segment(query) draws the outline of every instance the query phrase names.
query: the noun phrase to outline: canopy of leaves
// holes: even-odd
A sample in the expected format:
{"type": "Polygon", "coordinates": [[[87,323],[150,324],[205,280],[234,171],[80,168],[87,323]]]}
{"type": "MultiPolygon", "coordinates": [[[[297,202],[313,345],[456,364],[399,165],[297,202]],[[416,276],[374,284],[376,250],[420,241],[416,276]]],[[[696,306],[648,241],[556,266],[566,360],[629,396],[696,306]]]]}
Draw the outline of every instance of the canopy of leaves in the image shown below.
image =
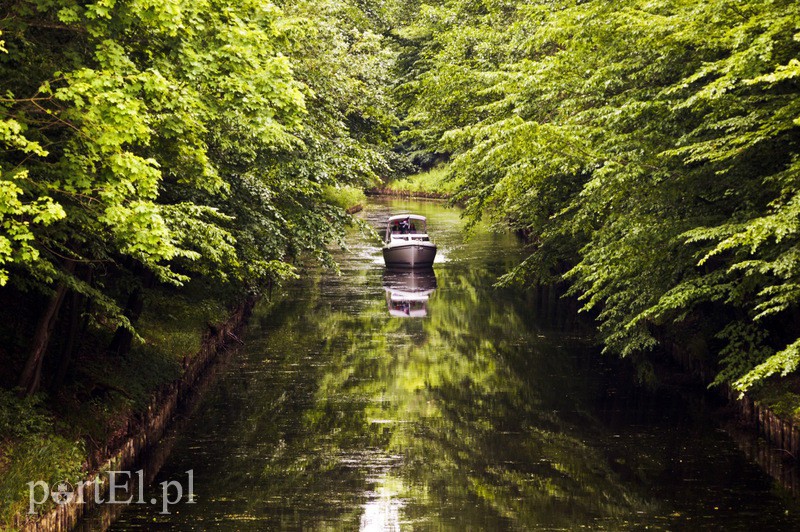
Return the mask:
{"type": "Polygon", "coordinates": [[[215,277],[251,291],[292,273],[294,262],[307,251],[326,260],[326,247],[349,221],[342,208],[329,201],[325,188],[370,182],[385,166],[392,126],[396,121],[386,100],[387,74],[394,57],[361,9],[345,1],[293,2],[281,6],[256,0],[97,0],[20,0],[0,6],[0,225],[0,284],[46,292],[56,281],[92,298],[101,317],[126,324],[118,303],[128,285],[148,274],[165,283],[180,285],[196,275],[215,277]]]}
{"type": "Polygon", "coordinates": [[[721,363],[718,382],[728,381],[743,389],[772,374],[792,372],[800,362],[798,304],[800,297],[800,96],[800,4],[787,0],[637,1],[447,1],[419,5],[419,14],[398,31],[408,39],[401,60],[406,72],[396,90],[407,114],[405,136],[417,145],[453,154],[452,172],[464,180],[459,196],[473,218],[487,217],[525,232],[532,241],[531,254],[505,281],[538,282],[566,278],[587,309],[597,309],[606,348],[624,355],[655,346],[654,332],[703,318],[718,334],[721,363]]]}

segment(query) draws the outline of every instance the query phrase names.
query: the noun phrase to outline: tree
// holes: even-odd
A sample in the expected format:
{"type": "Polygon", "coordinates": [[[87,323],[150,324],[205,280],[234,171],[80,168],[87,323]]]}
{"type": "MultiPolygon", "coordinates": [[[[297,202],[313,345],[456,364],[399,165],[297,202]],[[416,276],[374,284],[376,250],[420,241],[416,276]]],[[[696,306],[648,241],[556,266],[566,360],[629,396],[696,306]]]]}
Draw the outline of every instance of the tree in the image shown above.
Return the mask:
{"type": "Polygon", "coordinates": [[[412,26],[433,36],[423,44],[413,77],[402,85],[412,96],[411,135],[456,154],[452,170],[467,183],[459,196],[474,219],[484,216],[525,232],[532,242],[532,254],[505,279],[532,282],[562,279],[572,282],[572,292],[598,311],[606,349],[625,355],[652,348],[657,342],[654,333],[700,318],[729,345],[720,349],[721,367],[718,382],[731,381],[743,389],[773,373],[791,371],[798,365],[796,213],[798,133],[797,40],[798,7],[792,2],[752,2],[745,5],[725,0],[701,4],[672,0],[653,2],[487,2],[466,4],[455,0],[424,8],[412,26]]]}
{"type": "Polygon", "coordinates": [[[339,235],[349,217],[327,201],[324,188],[371,179],[383,167],[392,114],[381,102],[382,70],[392,59],[363,18],[354,42],[336,13],[360,14],[358,7],[331,1],[322,14],[315,14],[316,5],[291,4],[284,10],[264,2],[105,0],[84,4],[68,0],[23,0],[0,8],[0,29],[5,40],[0,66],[0,142],[9,149],[0,155],[3,233],[0,237],[0,282],[16,289],[56,295],[42,308],[26,371],[18,384],[29,394],[37,389],[41,362],[67,290],[85,295],[98,323],[119,328],[110,350],[125,352],[142,306],[141,291],[154,281],[180,286],[196,275],[212,277],[251,291],[293,272],[291,263],[308,251],[325,258],[324,246],[339,235]],[[316,70],[322,57],[334,60],[331,77],[321,77],[316,70]],[[354,50],[361,62],[350,61],[354,50]]]}

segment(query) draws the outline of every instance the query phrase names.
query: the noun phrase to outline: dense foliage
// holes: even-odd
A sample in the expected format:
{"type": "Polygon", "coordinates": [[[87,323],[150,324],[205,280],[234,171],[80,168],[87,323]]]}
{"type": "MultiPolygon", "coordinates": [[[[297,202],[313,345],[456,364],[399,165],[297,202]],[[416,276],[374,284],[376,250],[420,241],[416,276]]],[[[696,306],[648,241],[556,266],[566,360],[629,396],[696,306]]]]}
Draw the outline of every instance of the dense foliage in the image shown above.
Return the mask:
{"type": "Polygon", "coordinates": [[[23,300],[29,315],[23,340],[8,349],[29,353],[18,384],[29,394],[40,387],[42,364],[54,328],[62,331],[76,313],[109,330],[120,327],[109,351],[125,352],[143,303],[142,290],[159,283],[179,286],[198,276],[224,282],[237,291],[257,291],[292,272],[297,259],[309,253],[330,263],[325,246],[340,235],[349,218],[336,200],[339,187],[371,183],[387,165],[394,114],[386,96],[388,68],[394,58],[364,10],[346,1],[288,2],[284,7],[256,0],[231,2],[224,0],[98,0],[17,0],[0,6],[0,222],[0,282],[4,302],[23,300]],[[65,311],[64,301],[73,295],[80,298],[65,311]]]}
{"type": "Polygon", "coordinates": [[[716,354],[717,380],[745,389],[773,375],[793,373],[800,361],[800,5],[790,0],[676,0],[422,1],[369,3],[350,0],[245,1],[210,0],[13,0],[0,6],[0,291],[4,361],[0,384],[29,396],[43,387],[43,371],[55,391],[87,331],[110,359],[128,352],[152,287],[223,287],[240,298],[293,274],[300,258],[312,256],[332,266],[327,250],[351,220],[345,209],[363,196],[358,189],[407,166],[411,158],[428,168],[449,158],[450,183],[438,168],[407,187],[435,186],[465,206],[467,214],[524,232],[531,244],[529,255],[504,281],[530,283],[565,282],[599,318],[606,349],[626,355],[652,349],[661,338],[681,336],[716,354]]]}
{"type": "Polygon", "coordinates": [[[419,5],[419,14],[398,32],[406,42],[400,63],[407,70],[396,90],[407,116],[405,138],[417,148],[453,154],[452,174],[465,181],[458,195],[474,218],[485,216],[525,232],[532,241],[532,253],[506,280],[537,282],[566,279],[588,308],[597,311],[606,348],[624,355],[652,348],[660,335],[688,332],[720,354],[717,382],[732,382],[742,390],[773,374],[790,374],[800,362],[800,239],[800,4],[789,0],[638,1],[445,1],[419,5]]]}

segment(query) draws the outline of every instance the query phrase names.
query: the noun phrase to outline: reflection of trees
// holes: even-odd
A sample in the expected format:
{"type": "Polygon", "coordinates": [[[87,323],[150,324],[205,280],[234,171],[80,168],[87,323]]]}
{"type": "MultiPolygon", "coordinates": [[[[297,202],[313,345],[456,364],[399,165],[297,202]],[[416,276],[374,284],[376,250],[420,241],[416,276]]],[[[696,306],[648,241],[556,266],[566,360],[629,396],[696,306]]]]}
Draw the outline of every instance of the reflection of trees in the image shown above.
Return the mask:
{"type": "Polygon", "coordinates": [[[561,526],[616,518],[644,505],[622,487],[602,456],[584,443],[584,435],[600,429],[582,409],[583,394],[593,386],[576,369],[586,348],[564,334],[533,329],[524,313],[530,307],[509,291],[494,291],[486,271],[453,263],[437,272],[438,287],[431,297],[429,317],[419,320],[392,319],[387,314],[379,270],[348,274],[347,278],[324,276],[296,285],[279,308],[255,317],[248,348],[242,352],[196,418],[191,449],[175,451],[180,460],[161,476],[172,479],[193,466],[201,504],[183,507],[171,520],[222,519],[227,521],[252,516],[262,519],[250,528],[310,526],[352,528],[382,512],[403,522],[456,526],[468,524],[479,528],[561,526]]]}
{"type": "MultiPolygon", "coordinates": [[[[573,358],[555,344],[569,345],[567,337],[540,338],[513,307],[510,292],[488,293],[486,272],[452,266],[438,272],[438,288],[431,298],[429,319],[414,321],[387,318],[381,297],[360,302],[360,313],[338,310],[322,300],[313,305],[314,321],[290,320],[268,335],[272,344],[288,336],[287,355],[280,363],[283,369],[297,362],[302,353],[313,353],[318,367],[304,367],[302,380],[316,389],[301,402],[306,406],[293,430],[282,434],[260,479],[272,496],[312,501],[335,497],[339,508],[364,496],[365,485],[392,483],[395,496],[403,500],[402,519],[412,522],[427,521],[437,513],[449,523],[540,525],[563,525],[630,513],[632,505],[641,506],[618,484],[602,456],[582,442],[581,434],[595,425],[575,401],[575,390],[591,384],[576,381],[573,358]]],[[[573,350],[586,350],[573,341],[573,350]]]]}

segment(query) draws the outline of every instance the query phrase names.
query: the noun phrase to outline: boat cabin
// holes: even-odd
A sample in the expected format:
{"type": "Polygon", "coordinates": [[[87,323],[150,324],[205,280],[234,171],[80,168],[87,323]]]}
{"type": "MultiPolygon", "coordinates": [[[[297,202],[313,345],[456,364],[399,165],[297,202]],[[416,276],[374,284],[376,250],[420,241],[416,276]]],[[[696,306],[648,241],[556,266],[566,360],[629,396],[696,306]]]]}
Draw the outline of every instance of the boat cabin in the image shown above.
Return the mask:
{"type": "Polygon", "coordinates": [[[429,241],[427,230],[426,219],[424,216],[409,214],[391,216],[388,221],[385,237],[386,242],[402,240],[429,241]]]}

